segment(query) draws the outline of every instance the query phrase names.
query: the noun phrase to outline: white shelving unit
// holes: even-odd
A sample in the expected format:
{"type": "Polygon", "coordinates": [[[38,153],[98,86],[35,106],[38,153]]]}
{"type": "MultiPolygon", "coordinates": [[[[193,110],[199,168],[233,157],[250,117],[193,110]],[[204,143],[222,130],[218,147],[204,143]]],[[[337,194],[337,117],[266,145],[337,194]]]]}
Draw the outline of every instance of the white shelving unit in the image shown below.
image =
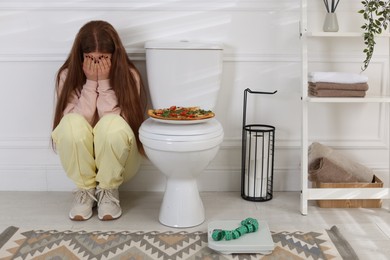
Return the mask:
{"type": "MultiPolygon", "coordinates": [[[[307,93],[308,71],[309,71],[308,62],[308,46],[310,38],[327,37],[340,38],[353,37],[357,38],[362,37],[362,33],[354,32],[340,32],[334,33],[318,31],[319,32],[309,32],[307,29],[307,4],[308,0],[301,0],[301,21],[300,28],[302,52],[302,68],[301,72],[302,86],[302,116],[301,149],[302,157],[301,162],[302,178],[301,203],[300,208],[303,215],[308,215],[308,201],[324,199],[332,200],[343,199],[390,199],[390,188],[331,188],[309,188],[308,177],[308,158],[309,136],[308,125],[309,121],[308,116],[309,103],[375,103],[390,104],[390,96],[367,96],[364,98],[329,98],[309,97],[307,93]]],[[[390,34],[386,33],[380,37],[390,37],[390,34]]]]}

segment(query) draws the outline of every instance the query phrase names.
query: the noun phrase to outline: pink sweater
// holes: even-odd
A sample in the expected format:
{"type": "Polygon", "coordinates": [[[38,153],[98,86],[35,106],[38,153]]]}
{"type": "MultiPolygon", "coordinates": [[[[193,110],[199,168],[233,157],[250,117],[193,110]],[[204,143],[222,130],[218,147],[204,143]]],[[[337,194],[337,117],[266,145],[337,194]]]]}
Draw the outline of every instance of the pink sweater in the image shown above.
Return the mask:
{"type": "MultiPolygon", "coordinates": [[[[79,91],[72,93],[69,102],[66,107],[63,113],[65,115],[69,113],[77,113],[81,115],[93,126],[94,122],[93,122],[96,109],[98,113],[99,119],[105,115],[110,114],[114,114],[121,115],[121,110],[117,105],[118,103],[116,95],[114,91],[111,87],[109,79],[105,80],[99,80],[97,81],[87,80],[82,89],[80,94],[79,91]]],[[[67,70],[64,70],[60,76],[59,89],[58,96],[61,92],[67,75],[67,70]]],[[[137,81],[139,82],[139,77],[137,77],[137,81]]],[[[140,86],[138,83],[138,90],[140,86]]]]}

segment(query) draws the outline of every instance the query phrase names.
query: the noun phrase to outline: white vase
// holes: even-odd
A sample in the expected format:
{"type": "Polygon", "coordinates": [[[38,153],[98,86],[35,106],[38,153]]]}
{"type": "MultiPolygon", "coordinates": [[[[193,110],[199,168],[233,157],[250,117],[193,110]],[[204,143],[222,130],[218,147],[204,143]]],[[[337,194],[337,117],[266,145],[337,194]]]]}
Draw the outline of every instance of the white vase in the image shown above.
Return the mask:
{"type": "Polygon", "coordinates": [[[336,13],[326,13],[325,19],[323,27],[323,31],[326,32],[338,32],[339,29],[337,17],[336,13]]]}

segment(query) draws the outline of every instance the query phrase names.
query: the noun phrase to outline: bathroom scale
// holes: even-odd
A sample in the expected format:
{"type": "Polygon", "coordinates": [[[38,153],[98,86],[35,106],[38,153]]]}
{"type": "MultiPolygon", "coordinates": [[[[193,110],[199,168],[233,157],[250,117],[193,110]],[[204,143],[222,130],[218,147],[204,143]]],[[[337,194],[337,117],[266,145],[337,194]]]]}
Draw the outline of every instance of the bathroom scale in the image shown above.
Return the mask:
{"type": "Polygon", "coordinates": [[[233,230],[237,228],[241,225],[241,220],[222,220],[220,221],[213,221],[208,224],[208,247],[223,254],[243,253],[252,254],[265,254],[263,255],[271,254],[275,246],[268,226],[265,221],[258,221],[259,225],[259,229],[255,232],[245,234],[237,239],[228,240],[213,241],[212,234],[214,229],[233,230]]]}

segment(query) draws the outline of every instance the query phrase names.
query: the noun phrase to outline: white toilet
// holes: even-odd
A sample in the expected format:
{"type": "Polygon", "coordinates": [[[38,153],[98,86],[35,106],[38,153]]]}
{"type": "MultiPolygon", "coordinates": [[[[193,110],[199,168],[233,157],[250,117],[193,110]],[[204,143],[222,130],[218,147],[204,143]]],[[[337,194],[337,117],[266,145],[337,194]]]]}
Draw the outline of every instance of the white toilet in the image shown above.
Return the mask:
{"type": "MultiPolygon", "coordinates": [[[[214,118],[198,121],[167,121],[162,122],[149,118],[141,126],[139,133],[140,139],[143,144],[146,154],[151,162],[166,176],[167,181],[163,200],[160,211],[159,220],[162,224],[172,227],[191,227],[201,224],[205,219],[204,207],[198,191],[197,178],[201,173],[215,157],[223,140],[223,129],[220,123],[214,118]]],[[[216,44],[189,42],[149,42],[145,43],[147,69],[149,88],[153,108],[167,108],[175,105],[184,107],[197,106],[204,109],[213,111],[217,100],[221,82],[222,64],[222,45],[216,44]]]]}

